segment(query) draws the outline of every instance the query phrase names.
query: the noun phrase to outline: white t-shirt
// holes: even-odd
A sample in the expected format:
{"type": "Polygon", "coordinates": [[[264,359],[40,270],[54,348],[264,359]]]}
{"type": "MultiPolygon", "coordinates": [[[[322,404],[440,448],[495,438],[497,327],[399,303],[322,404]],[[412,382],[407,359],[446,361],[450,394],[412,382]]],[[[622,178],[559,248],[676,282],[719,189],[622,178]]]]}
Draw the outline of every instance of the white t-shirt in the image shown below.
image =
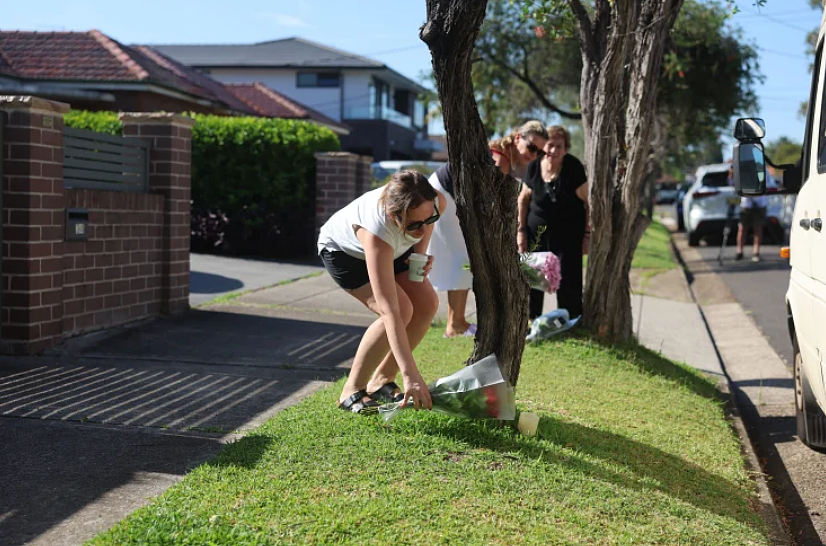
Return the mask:
{"type": "MultiPolygon", "coordinates": [[[[378,204],[385,186],[365,193],[334,214],[321,228],[317,244],[319,254],[325,248],[329,251],[342,251],[355,258],[365,260],[364,250],[361,243],[356,235],[356,227],[361,227],[390,245],[394,252],[394,259],[402,255],[415,244],[419,242],[422,238],[413,238],[387,216],[383,207],[378,204]]],[[[438,207],[438,197],[435,205],[438,207]]]]}

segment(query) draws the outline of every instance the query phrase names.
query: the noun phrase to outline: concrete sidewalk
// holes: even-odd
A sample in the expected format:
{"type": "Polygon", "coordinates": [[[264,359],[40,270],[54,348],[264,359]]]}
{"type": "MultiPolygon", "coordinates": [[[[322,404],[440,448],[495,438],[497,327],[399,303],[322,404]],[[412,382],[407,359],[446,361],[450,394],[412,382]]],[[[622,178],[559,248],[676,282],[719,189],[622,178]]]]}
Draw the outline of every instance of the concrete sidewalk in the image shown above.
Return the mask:
{"type": "MultiPolygon", "coordinates": [[[[0,359],[0,482],[6,484],[0,497],[0,535],[4,546],[28,544],[56,546],[80,544],[144,504],[183,477],[188,470],[215,455],[222,445],[281,410],[344,375],[365,327],[376,317],[324,275],[248,293],[228,303],[200,308],[182,317],[164,319],[77,340],[44,357],[0,359]]],[[[645,293],[633,295],[634,329],[643,345],[718,377],[722,371],[697,303],[693,303],[683,273],[677,269],[646,282],[632,277],[632,286],[645,293]]],[[[289,270],[264,272],[259,279],[294,278],[305,273],[289,270]]],[[[228,262],[225,278],[238,277],[238,263],[228,262]]],[[[440,317],[446,316],[446,294],[441,294],[440,317]]],[[[475,302],[471,296],[467,310],[474,320],[475,302]]],[[[548,296],[545,311],[554,308],[556,298],[548,296]]]]}

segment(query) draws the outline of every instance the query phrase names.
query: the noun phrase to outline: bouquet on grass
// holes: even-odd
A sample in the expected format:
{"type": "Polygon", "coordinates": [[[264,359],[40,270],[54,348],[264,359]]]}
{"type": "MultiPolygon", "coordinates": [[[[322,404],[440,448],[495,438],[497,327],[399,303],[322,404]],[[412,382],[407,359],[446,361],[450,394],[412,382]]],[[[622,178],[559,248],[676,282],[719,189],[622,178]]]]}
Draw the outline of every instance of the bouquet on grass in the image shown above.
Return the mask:
{"type": "Polygon", "coordinates": [[[527,252],[520,255],[520,264],[528,276],[530,287],[550,293],[554,293],[558,290],[561,280],[561,267],[559,259],[553,252],[527,252]]]}
{"type": "MultiPolygon", "coordinates": [[[[449,376],[437,380],[428,386],[433,403],[433,411],[456,417],[479,419],[513,420],[516,416],[514,389],[503,377],[496,356],[490,355],[449,376]]],[[[379,411],[386,422],[390,422],[398,416],[401,411],[414,408],[412,402],[403,408],[397,402],[381,405],[379,411]]]]}
{"type": "Polygon", "coordinates": [[[531,325],[530,331],[526,338],[526,342],[535,342],[548,339],[558,334],[569,330],[575,326],[581,317],[570,319],[569,312],[565,309],[555,309],[536,318],[531,325]]]}

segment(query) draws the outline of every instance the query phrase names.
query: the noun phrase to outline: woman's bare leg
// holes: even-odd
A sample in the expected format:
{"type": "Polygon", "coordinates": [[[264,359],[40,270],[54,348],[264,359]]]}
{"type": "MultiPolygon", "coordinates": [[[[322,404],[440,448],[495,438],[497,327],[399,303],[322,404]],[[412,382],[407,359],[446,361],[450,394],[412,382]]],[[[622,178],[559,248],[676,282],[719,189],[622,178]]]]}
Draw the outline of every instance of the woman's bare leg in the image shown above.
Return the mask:
{"type": "MultiPolygon", "coordinates": [[[[421,282],[414,282],[409,280],[406,272],[396,276],[396,282],[407,295],[412,305],[412,316],[406,329],[411,350],[415,349],[427,332],[438,309],[438,297],[428,279],[421,282]]],[[[387,350],[383,359],[367,385],[367,392],[374,392],[390,381],[395,381],[399,371],[398,365],[391,351],[387,350]]]]}
{"type": "Polygon", "coordinates": [[[451,290],[447,292],[448,306],[448,316],[445,335],[449,337],[460,336],[464,334],[470,326],[465,316],[469,290],[451,290]]]}
{"type": "MultiPolygon", "coordinates": [[[[361,340],[352,364],[350,372],[341,394],[339,402],[344,401],[353,394],[368,387],[368,381],[389,351],[389,344],[384,323],[380,317],[370,325],[361,340]]],[[[348,292],[378,315],[378,308],[369,284],[357,289],[348,292]]],[[[409,328],[413,311],[411,302],[405,291],[397,283],[397,294],[402,317],[409,328]]]]}

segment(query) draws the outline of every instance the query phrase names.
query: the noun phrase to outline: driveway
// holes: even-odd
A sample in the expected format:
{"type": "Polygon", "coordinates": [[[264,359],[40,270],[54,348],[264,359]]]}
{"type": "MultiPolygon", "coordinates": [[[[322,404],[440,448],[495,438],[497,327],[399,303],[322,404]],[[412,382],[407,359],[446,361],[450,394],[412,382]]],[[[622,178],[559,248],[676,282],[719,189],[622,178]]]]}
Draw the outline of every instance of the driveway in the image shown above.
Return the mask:
{"type": "Polygon", "coordinates": [[[190,306],[197,306],[224,295],[240,291],[254,290],[303,277],[309,274],[323,271],[323,267],[318,263],[298,263],[234,258],[192,253],[190,260],[190,306]]]}

